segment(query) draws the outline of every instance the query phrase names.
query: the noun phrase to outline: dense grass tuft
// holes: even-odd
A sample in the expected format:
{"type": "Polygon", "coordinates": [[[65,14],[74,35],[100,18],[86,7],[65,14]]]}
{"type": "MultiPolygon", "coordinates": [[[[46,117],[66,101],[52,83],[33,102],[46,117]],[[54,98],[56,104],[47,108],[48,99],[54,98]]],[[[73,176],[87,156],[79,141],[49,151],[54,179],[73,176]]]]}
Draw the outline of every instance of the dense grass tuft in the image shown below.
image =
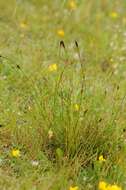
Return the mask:
{"type": "Polygon", "coordinates": [[[125,124],[126,120],[125,108],[126,102],[125,82],[126,76],[125,68],[126,56],[125,57],[126,43],[126,14],[125,16],[126,6],[123,0],[100,0],[89,1],[85,0],[75,1],[63,1],[54,0],[54,1],[34,0],[6,1],[0,0],[0,34],[1,38],[0,47],[0,152],[0,189],[15,190],[64,189],[73,190],[82,189],[91,190],[98,189],[99,182],[104,181],[108,184],[115,184],[125,189],[126,167],[125,168],[126,154],[125,139],[126,128],[125,124]]]}

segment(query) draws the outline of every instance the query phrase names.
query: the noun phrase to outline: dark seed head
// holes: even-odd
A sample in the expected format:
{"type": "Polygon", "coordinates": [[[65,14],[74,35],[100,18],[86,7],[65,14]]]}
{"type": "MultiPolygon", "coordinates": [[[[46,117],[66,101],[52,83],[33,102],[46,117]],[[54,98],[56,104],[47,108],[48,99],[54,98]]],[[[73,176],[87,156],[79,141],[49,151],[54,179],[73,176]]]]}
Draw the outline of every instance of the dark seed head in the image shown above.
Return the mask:
{"type": "Polygon", "coordinates": [[[79,47],[78,42],[75,40],[75,44],[78,49],[79,47]]]}
{"type": "Polygon", "coordinates": [[[65,50],[65,44],[63,40],[61,41],[60,42],[60,47],[63,47],[65,50]]]}
{"type": "Polygon", "coordinates": [[[119,85],[117,85],[117,90],[119,90],[119,85]]]}
{"type": "Polygon", "coordinates": [[[102,118],[99,118],[98,122],[101,122],[102,120],[102,118]]]}
{"type": "Polygon", "coordinates": [[[18,69],[21,69],[19,65],[16,65],[18,69]]]}

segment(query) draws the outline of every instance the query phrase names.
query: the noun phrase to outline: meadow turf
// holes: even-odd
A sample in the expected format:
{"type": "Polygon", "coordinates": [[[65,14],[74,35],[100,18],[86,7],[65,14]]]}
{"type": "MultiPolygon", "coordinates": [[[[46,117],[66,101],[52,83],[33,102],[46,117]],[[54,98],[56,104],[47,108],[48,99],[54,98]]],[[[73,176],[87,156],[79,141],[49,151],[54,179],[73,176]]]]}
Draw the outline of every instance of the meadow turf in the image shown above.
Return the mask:
{"type": "Polygon", "coordinates": [[[0,190],[103,190],[98,187],[99,182],[104,181],[109,184],[116,184],[119,188],[110,190],[126,190],[126,79],[126,0],[75,0],[77,1],[66,0],[0,0],[0,190]]]}

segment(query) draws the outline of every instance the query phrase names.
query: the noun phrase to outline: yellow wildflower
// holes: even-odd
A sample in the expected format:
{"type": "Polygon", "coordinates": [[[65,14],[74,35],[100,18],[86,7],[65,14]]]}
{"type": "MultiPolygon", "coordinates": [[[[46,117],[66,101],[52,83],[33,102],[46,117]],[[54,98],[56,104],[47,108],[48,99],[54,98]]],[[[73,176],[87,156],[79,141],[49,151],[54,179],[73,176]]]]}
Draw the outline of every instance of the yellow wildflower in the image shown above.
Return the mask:
{"type": "Polygon", "coordinates": [[[20,150],[18,149],[13,149],[11,153],[13,157],[17,157],[15,158],[20,157],[20,150]]]}
{"type": "Polygon", "coordinates": [[[77,186],[73,187],[70,187],[69,190],[79,190],[79,187],[77,186]]]}
{"type": "Polygon", "coordinates": [[[118,18],[118,13],[113,11],[113,12],[110,13],[110,17],[115,19],[118,18]]]}
{"type": "Polygon", "coordinates": [[[105,162],[107,160],[102,156],[104,155],[100,155],[98,159],[100,162],[105,162]]]}
{"type": "Polygon", "coordinates": [[[107,183],[103,181],[100,181],[98,185],[98,189],[101,190],[107,190],[107,183]]]}
{"type": "Polygon", "coordinates": [[[116,185],[112,185],[105,183],[107,182],[102,181],[98,183],[100,184],[98,186],[99,190],[122,190],[122,188],[116,185]]]}
{"type": "Polygon", "coordinates": [[[76,2],[73,0],[71,0],[69,3],[69,7],[71,10],[75,10],[77,6],[76,7],[76,2]]]}
{"type": "Polygon", "coordinates": [[[27,28],[28,24],[26,20],[25,20],[20,23],[20,27],[24,29],[27,28]]]}
{"type": "Polygon", "coordinates": [[[50,64],[48,68],[50,72],[57,71],[57,64],[52,64],[51,65],[50,64]]]}
{"type": "Polygon", "coordinates": [[[74,110],[77,111],[79,111],[80,108],[78,104],[75,104],[74,106],[74,110]]]}
{"type": "Polygon", "coordinates": [[[122,188],[116,185],[108,185],[107,190],[122,190],[122,188]]]}
{"type": "Polygon", "coordinates": [[[58,36],[63,37],[64,37],[65,33],[63,29],[59,29],[57,32],[58,36]]]}

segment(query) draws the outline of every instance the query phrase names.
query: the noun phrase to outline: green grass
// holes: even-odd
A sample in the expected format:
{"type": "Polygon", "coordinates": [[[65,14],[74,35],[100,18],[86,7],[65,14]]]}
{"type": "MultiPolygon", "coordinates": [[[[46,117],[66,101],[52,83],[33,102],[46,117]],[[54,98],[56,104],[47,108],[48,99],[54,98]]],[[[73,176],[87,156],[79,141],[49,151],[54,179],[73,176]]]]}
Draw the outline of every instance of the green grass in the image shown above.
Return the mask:
{"type": "Polygon", "coordinates": [[[80,0],[76,1],[76,9],[71,11],[69,1],[65,0],[10,0],[6,1],[2,0],[0,2],[0,113],[0,189],[11,190],[60,190],[64,189],[69,190],[70,186],[78,186],[80,190],[98,190],[98,185],[99,181],[103,180],[111,184],[116,184],[126,190],[126,140],[126,66],[126,8],[125,1],[121,0],[80,0]],[[12,149],[20,149],[20,157],[15,158],[11,155],[12,149]],[[57,64],[57,70],[50,72],[48,67],[53,64],[57,64]],[[103,155],[106,161],[102,163],[98,161],[99,155],[103,155]],[[63,30],[65,34],[64,37],[57,34],[57,30],[63,30]]]}

